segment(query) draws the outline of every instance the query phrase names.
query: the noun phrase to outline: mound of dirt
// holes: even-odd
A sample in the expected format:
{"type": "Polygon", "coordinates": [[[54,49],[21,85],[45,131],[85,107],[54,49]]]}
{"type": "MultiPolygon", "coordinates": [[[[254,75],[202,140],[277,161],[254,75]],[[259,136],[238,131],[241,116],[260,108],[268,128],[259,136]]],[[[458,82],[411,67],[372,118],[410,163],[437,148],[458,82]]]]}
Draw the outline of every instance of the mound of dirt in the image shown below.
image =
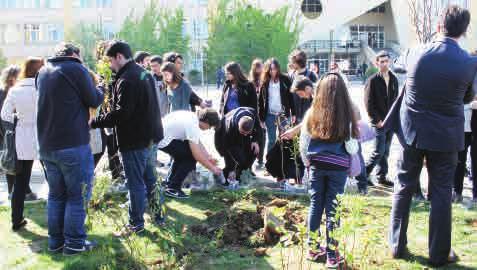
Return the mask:
{"type": "Polygon", "coordinates": [[[224,244],[229,245],[242,244],[246,244],[249,237],[255,232],[264,226],[263,217],[259,214],[255,212],[251,212],[242,210],[238,210],[231,213],[227,222],[223,228],[223,238],[224,244]]]}

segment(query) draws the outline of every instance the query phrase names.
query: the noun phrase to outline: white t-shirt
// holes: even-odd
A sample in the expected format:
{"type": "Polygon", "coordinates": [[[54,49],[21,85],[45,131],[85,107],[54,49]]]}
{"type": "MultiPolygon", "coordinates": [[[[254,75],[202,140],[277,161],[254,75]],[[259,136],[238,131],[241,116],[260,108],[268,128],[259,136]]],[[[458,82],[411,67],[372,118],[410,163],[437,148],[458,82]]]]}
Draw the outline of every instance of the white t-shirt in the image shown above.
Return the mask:
{"type": "Polygon", "coordinates": [[[188,111],[175,111],[168,114],[162,119],[164,134],[164,138],[158,143],[158,148],[163,148],[169,145],[171,141],[175,140],[190,141],[194,143],[199,144],[200,138],[200,134],[199,121],[196,113],[188,111]]]}
{"type": "Polygon", "coordinates": [[[269,84],[268,94],[269,98],[268,97],[269,107],[269,112],[272,113],[281,113],[282,109],[281,99],[280,90],[280,80],[275,83],[271,80],[269,84]]]}

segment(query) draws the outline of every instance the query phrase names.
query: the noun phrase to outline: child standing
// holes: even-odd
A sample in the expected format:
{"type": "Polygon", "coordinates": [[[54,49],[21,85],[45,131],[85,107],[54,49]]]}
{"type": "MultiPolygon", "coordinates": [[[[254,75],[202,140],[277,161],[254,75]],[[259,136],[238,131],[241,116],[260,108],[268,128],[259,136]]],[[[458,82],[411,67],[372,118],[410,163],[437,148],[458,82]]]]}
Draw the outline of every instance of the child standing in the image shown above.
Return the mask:
{"type": "Polygon", "coordinates": [[[345,149],[345,142],[352,137],[357,138],[359,133],[357,128],[356,119],[345,82],[338,73],[329,73],[324,76],[318,85],[311,108],[307,112],[304,118],[300,138],[300,151],[304,162],[309,171],[311,185],[310,194],[310,205],[308,225],[310,250],[309,259],[316,260],[326,256],[326,266],[332,269],[337,268],[345,260],[339,254],[336,241],[331,235],[337,223],[335,218],[337,203],[337,194],[343,194],[350,165],[350,156],[345,149]],[[319,228],[324,210],[326,214],[326,248],[320,245],[312,236],[319,228]]]}

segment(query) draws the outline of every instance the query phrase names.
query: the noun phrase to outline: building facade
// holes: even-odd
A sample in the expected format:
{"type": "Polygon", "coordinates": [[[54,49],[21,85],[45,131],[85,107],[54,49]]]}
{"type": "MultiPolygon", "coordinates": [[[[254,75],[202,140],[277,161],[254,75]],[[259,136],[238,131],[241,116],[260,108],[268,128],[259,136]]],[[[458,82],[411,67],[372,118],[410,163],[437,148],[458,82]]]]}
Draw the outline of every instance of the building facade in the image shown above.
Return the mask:
{"type": "Polygon", "coordinates": [[[130,0],[0,0],[0,47],[3,53],[9,60],[9,62],[18,62],[30,55],[39,56],[48,56],[52,54],[55,44],[64,40],[65,34],[69,31],[74,32],[74,28],[78,23],[97,24],[101,24],[106,37],[112,37],[116,31],[118,31],[123,21],[132,9],[141,5],[145,1],[139,0],[132,1],[130,0]]]}

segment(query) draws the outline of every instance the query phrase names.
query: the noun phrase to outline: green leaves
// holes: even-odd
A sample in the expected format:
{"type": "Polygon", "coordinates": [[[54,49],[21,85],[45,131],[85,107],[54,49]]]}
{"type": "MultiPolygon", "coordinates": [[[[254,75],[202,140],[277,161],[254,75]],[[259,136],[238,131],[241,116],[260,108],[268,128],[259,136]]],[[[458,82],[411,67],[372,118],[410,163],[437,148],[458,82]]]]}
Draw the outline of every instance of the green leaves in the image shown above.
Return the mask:
{"type": "Polygon", "coordinates": [[[184,55],[187,54],[189,38],[183,34],[184,16],[183,9],[177,9],[173,11],[165,9],[159,9],[153,1],[141,17],[135,17],[132,12],[125,20],[120,30],[117,35],[121,39],[126,40],[134,51],[142,50],[147,51],[153,54],[162,54],[169,51],[176,51],[184,55]]]}
{"type": "Polygon", "coordinates": [[[287,57],[290,51],[296,46],[301,26],[294,23],[289,12],[289,8],[285,6],[271,13],[267,13],[260,9],[238,0],[221,0],[216,11],[210,18],[209,23],[210,29],[207,53],[207,64],[209,70],[213,70],[229,61],[237,61],[244,67],[248,67],[254,58],[260,58],[265,59],[271,57],[276,57],[284,67],[287,61],[287,57]]]}

